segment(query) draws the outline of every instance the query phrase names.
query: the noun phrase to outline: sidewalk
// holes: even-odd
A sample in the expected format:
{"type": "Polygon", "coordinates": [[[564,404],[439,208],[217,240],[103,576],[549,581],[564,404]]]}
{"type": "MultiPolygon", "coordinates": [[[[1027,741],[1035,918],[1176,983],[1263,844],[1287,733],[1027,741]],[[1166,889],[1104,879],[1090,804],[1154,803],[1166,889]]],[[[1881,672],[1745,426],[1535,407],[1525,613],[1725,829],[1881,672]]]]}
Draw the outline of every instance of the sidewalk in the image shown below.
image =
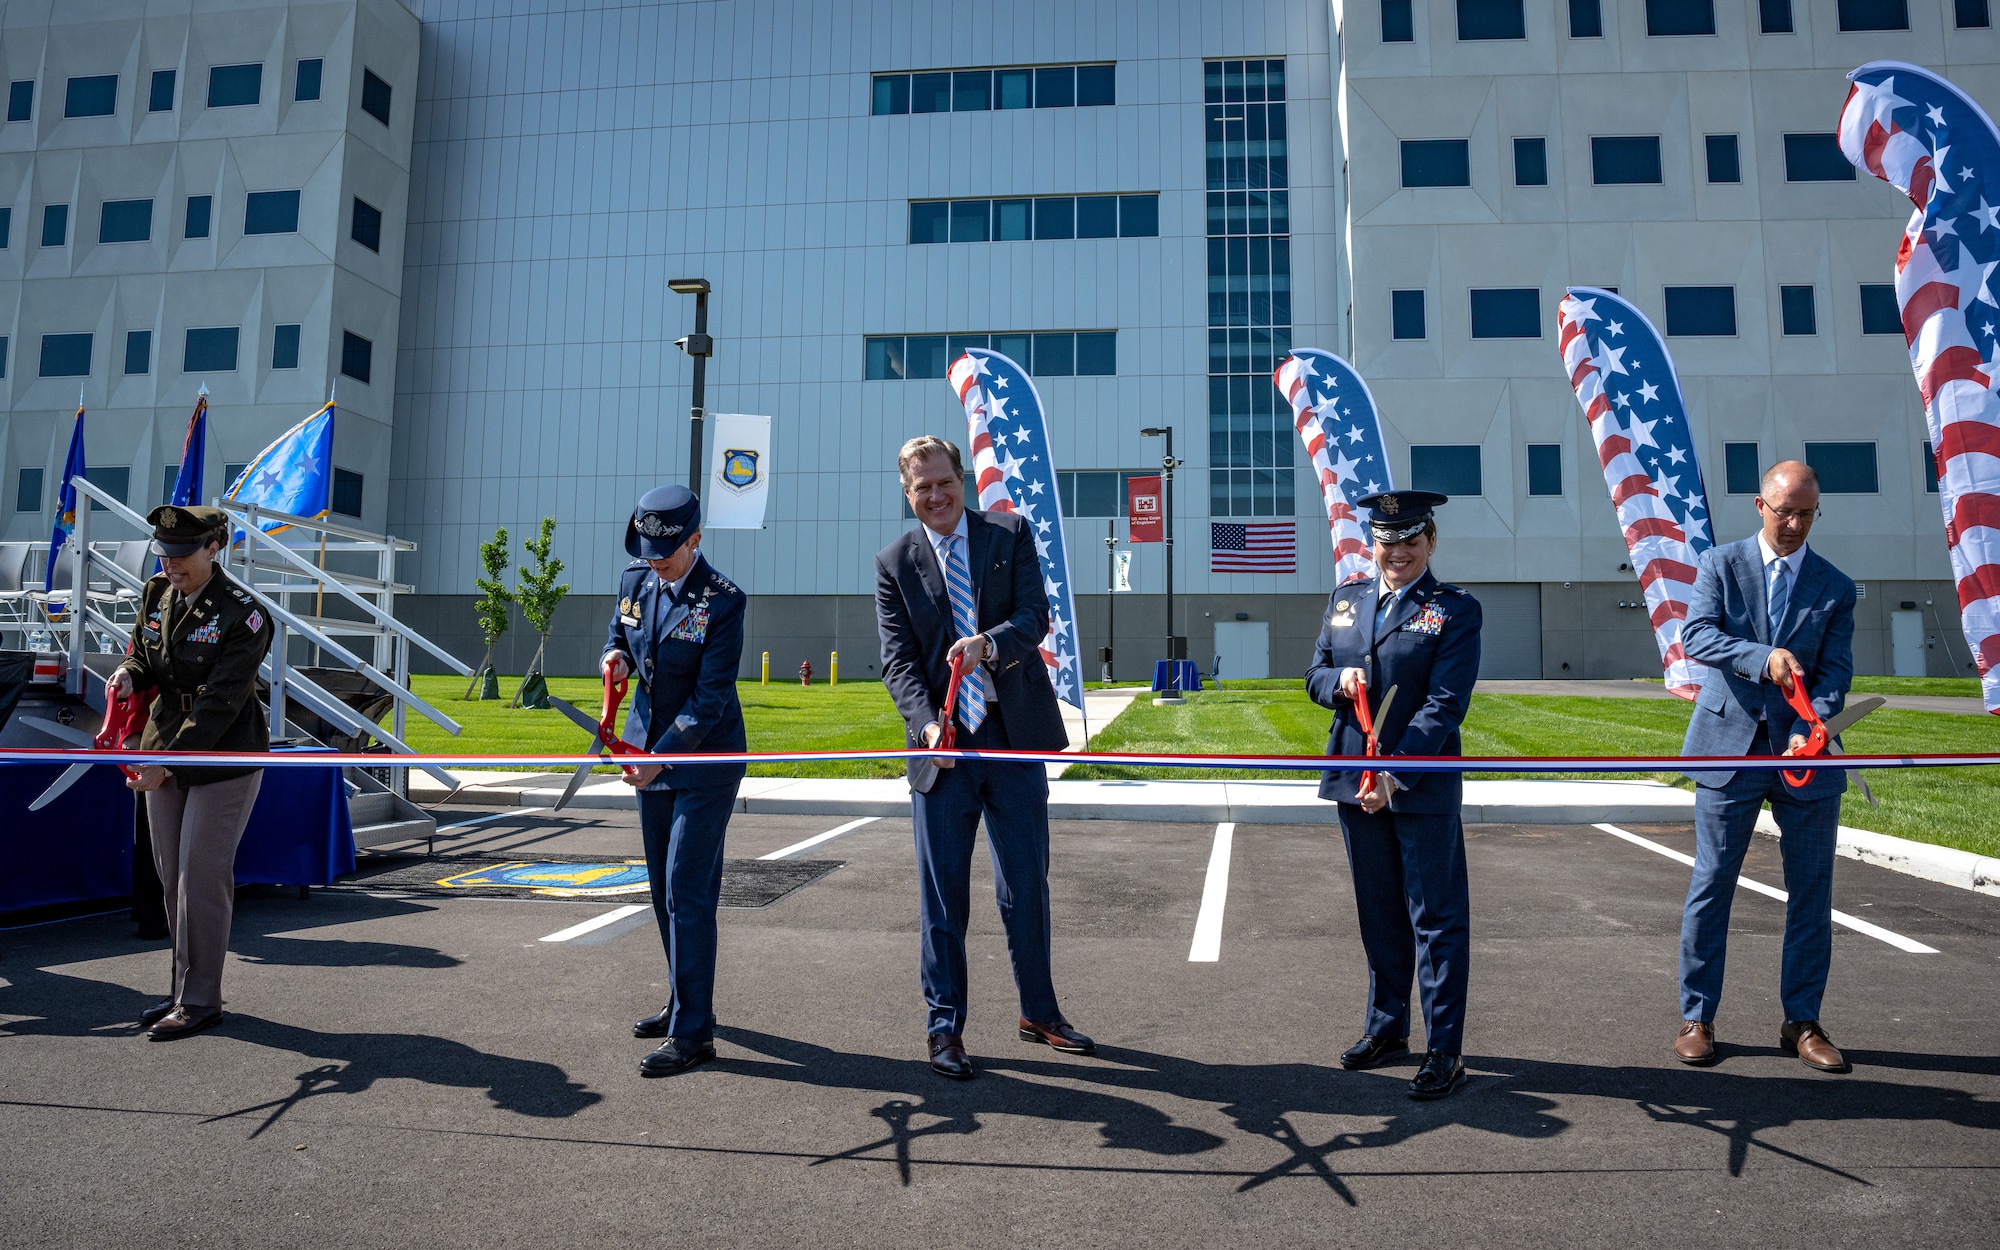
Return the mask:
{"type": "MultiPolygon", "coordinates": [[[[1644,699],[1669,699],[1678,698],[1658,682],[1631,680],[1480,680],[1475,691],[1483,694],[1546,695],[1644,699]]],[[[1982,700],[1977,697],[1914,695],[1884,695],[1886,709],[1966,715],[1986,715],[1982,700]]],[[[1849,701],[1869,696],[1857,693],[1849,695],[1849,701]]]]}

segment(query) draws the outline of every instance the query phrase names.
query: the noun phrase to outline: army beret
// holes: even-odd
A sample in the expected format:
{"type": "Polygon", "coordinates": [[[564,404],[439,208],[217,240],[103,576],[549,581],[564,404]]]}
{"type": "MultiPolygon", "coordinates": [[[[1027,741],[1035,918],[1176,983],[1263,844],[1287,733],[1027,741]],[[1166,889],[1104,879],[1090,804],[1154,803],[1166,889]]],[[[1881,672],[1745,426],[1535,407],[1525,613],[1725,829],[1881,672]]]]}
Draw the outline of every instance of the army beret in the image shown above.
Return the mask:
{"type": "Polygon", "coordinates": [[[230,522],[228,515],[220,509],[207,506],[161,505],[148,512],[146,520],[153,526],[153,551],[163,557],[181,557],[189,555],[213,542],[223,541],[230,522]]]}

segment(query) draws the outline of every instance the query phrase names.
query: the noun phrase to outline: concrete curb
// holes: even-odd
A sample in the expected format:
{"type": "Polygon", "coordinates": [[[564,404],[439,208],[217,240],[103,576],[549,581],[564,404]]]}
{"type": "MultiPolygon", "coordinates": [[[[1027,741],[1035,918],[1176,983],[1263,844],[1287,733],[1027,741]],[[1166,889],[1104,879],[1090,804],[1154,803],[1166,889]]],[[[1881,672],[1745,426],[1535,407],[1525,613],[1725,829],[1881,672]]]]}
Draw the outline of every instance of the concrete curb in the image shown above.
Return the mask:
{"type": "MultiPolygon", "coordinates": [[[[1989,895],[2000,896],[2000,860],[1964,851],[1839,825],[1837,833],[1837,854],[1907,875],[1989,895]]],[[[1776,837],[1780,833],[1770,811],[1760,812],[1756,830],[1776,837]]]]}

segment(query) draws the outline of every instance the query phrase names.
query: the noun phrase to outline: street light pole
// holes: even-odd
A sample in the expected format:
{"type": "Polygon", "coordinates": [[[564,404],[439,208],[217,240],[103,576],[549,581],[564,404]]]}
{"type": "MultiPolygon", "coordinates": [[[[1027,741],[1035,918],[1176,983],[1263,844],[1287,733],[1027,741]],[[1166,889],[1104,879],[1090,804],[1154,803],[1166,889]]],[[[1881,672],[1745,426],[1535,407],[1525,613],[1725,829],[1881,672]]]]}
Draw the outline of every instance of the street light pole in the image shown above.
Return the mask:
{"type": "Polygon", "coordinates": [[[1107,587],[1108,591],[1107,610],[1107,639],[1103,654],[1103,680],[1108,686],[1113,680],[1113,650],[1115,646],[1115,598],[1117,591],[1117,580],[1115,534],[1115,517],[1107,522],[1107,587]]]}
{"type": "Polygon", "coordinates": [[[1143,437],[1165,437],[1165,452],[1162,459],[1162,494],[1165,555],[1166,635],[1169,682],[1164,698],[1155,702],[1183,702],[1179,695],[1176,642],[1173,626],[1173,596],[1174,560],[1173,471],[1182,463],[1173,456],[1173,426],[1143,428],[1140,432],[1143,437]]]}
{"type": "Polygon", "coordinates": [[[678,293],[696,295],[695,329],[693,333],[676,341],[676,345],[693,359],[693,370],[690,420],[690,456],[688,472],[688,488],[699,495],[702,476],[702,429],[705,399],[705,367],[707,358],[713,354],[713,340],[707,332],[707,306],[711,285],[703,278],[682,278],[668,281],[669,288],[678,293]]]}

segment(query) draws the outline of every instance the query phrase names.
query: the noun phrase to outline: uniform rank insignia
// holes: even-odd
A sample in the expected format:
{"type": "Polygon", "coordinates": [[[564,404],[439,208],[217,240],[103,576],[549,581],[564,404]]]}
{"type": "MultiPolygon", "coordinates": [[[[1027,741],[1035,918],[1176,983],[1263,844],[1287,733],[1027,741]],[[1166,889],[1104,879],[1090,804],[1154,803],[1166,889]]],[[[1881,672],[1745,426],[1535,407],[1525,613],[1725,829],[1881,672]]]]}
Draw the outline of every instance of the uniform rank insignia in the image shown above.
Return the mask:
{"type": "Polygon", "coordinates": [[[186,641],[190,643],[220,643],[220,621],[210,620],[188,635],[186,641]]]}
{"type": "Polygon", "coordinates": [[[1410,620],[1403,628],[1408,632],[1431,635],[1440,635],[1446,618],[1435,603],[1426,603],[1421,612],[1410,620]]]}
{"type": "Polygon", "coordinates": [[[693,609],[669,634],[669,638],[699,643],[704,642],[709,622],[709,614],[705,606],[693,609]]]}

